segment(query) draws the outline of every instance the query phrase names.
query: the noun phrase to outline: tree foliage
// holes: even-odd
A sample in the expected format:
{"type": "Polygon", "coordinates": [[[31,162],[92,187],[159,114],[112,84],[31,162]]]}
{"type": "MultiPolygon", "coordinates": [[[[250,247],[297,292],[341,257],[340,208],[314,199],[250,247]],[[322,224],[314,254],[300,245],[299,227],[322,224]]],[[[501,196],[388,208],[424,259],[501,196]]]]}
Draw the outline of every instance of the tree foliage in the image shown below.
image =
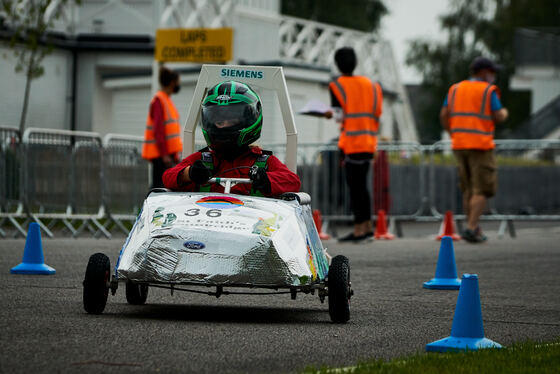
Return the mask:
{"type": "Polygon", "coordinates": [[[423,80],[422,85],[430,96],[429,104],[425,106],[420,121],[422,140],[427,142],[439,139],[441,131],[438,116],[443,100],[450,85],[458,81],[468,78],[470,63],[474,57],[482,55],[492,58],[504,66],[498,77],[498,83],[502,92],[502,102],[510,111],[510,118],[500,129],[515,127],[528,116],[528,94],[510,91],[509,85],[510,79],[514,72],[513,41],[515,29],[521,27],[560,27],[560,3],[556,0],[452,0],[448,13],[440,17],[441,30],[446,37],[445,41],[439,41],[416,39],[411,42],[406,60],[407,64],[414,67],[422,74],[423,80]]]}
{"type": "Polygon", "coordinates": [[[15,72],[25,74],[26,82],[22,110],[19,127],[20,131],[24,131],[29,98],[31,81],[44,75],[43,60],[53,49],[48,32],[61,16],[63,7],[67,4],[69,0],[58,0],[58,6],[49,8],[55,0],[1,0],[0,18],[2,28],[7,29],[10,36],[9,41],[9,46],[15,58],[15,72]],[[52,12],[48,17],[44,16],[48,10],[52,12]]]}
{"type": "Polygon", "coordinates": [[[386,15],[388,11],[382,0],[346,0],[348,1],[324,0],[319,1],[313,0],[283,0],[281,10],[283,14],[315,21],[368,32],[377,31],[380,25],[381,18],[386,15]]]}

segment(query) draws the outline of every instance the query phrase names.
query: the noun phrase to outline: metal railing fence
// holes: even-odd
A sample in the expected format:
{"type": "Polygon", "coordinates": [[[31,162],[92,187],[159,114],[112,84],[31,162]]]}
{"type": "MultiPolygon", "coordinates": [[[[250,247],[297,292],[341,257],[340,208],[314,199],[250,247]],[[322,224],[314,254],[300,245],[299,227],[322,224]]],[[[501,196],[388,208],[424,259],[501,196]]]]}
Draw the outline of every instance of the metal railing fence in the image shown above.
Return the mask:
{"type": "Polygon", "coordinates": [[[0,127],[0,212],[4,213],[16,210],[21,204],[21,179],[19,159],[21,139],[20,133],[17,129],[0,127]]]}
{"type": "Polygon", "coordinates": [[[19,221],[23,218],[27,217],[23,210],[23,205],[22,200],[23,196],[22,191],[21,154],[21,134],[17,129],[4,127],[0,127],[0,237],[5,237],[6,233],[2,228],[6,222],[10,223],[18,233],[25,235],[25,231],[19,221]]]}
{"type": "MultiPolygon", "coordinates": [[[[39,129],[28,129],[21,138],[16,129],[0,127],[0,237],[7,237],[4,225],[11,224],[15,229],[15,235],[26,235],[24,227],[31,221],[37,221],[47,235],[54,236],[53,229],[57,228],[76,237],[86,230],[95,236],[111,237],[112,229],[128,233],[130,226],[126,221],[134,221],[150,186],[149,163],[141,158],[142,137],[108,134],[103,139],[97,133],[39,129]]],[[[377,154],[369,173],[368,184],[372,198],[372,212],[375,217],[379,209],[385,210],[394,224],[403,221],[428,220],[439,221],[446,210],[454,211],[456,219],[462,220],[462,200],[458,185],[455,160],[450,149],[450,143],[442,141],[425,147],[414,142],[379,142],[377,154]]],[[[498,192],[489,204],[490,210],[481,219],[502,221],[501,233],[512,220],[560,220],[560,140],[496,140],[496,151],[498,166],[498,192]]],[[[335,144],[311,143],[300,143],[298,147],[298,173],[302,182],[302,189],[312,195],[312,208],[320,210],[326,225],[342,221],[351,222],[353,218],[340,154],[335,144]]],[[[282,160],[285,154],[284,144],[269,144],[262,147],[271,151],[282,160]]]]}
{"type": "MultiPolygon", "coordinates": [[[[495,151],[497,166],[498,188],[495,196],[489,200],[489,213],[484,215],[481,219],[506,220],[560,220],[560,151],[560,140],[495,140],[496,147],[495,151]]],[[[451,145],[449,141],[439,141],[429,147],[430,156],[429,199],[432,215],[439,217],[447,210],[453,211],[459,219],[463,219],[462,200],[461,193],[458,187],[458,178],[455,164],[451,151],[451,145]]]]}
{"type": "Polygon", "coordinates": [[[25,131],[22,141],[22,153],[24,205],[30,217],[39,224],[48,236],[55,236],[50,230],[60,221],[75,237],[86,228],[92,231],[99,231],[107,237],[111,236],[101,225],[98,220],[104,216],[100,210],[103,204],[103,157],[101,137],[97,133],[30,128],[25,131]]]}
{"type": "Polygon", "coordinates": [[[139,136],[131,136],[112,134],[107,134],[103,139],[104,161],[104,193],[103,208],[108,218],[104,226],[109,229],[113,225],[128,234],[128,229],[124,226],[122,221],[131,221],[135,219],[141,208],[142,202],[147,193],[150,184],[149,171],[149,163],[141,157],[143,138],[139,136]]]}
{"type": "MultiPolygon", "coordinates": [[[[378,147],[378,154],[371,166],[367,177],[368,187],[372,197],[372,211],[375,215],[377,211],[381,209],[390,214],[396,219],[412,219],[420,214],[426,201],[424,187],[425,172],[426,168],[422,148],[418,143],[410,142],[399,142],[389,143],[379,142],[378,147]]],[[[298,147],[306,154],[309,161],[298,166],[298,173],[302,180],[302,190],[310,192],[313,198],[312,203],[313,208],[320,210],[324,219],[329,220],[347,221],[351,219],[350,199],[347,188],[343,162],[340,152],[335,144],[303,144],[298,147]]]]}

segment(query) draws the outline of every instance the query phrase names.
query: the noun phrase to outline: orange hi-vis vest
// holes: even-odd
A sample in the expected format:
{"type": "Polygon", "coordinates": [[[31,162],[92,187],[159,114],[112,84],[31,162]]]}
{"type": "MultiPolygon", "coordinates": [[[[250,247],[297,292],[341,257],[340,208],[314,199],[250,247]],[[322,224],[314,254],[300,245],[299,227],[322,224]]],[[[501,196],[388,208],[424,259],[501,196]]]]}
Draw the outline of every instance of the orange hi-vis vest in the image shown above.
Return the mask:
{"type": "Polygon", "coordinates": [[[377,136],[379,128],[379,118],[382,112],[382,103],[383,99],[381,87],[378,83],[373,83],[369,78],[362,76],[341,76],[330,83],[329,87],[341,105],[344,114],[344,118],[338,143],[338,147],[346,154],[365,153],[375,153],[377,145],[377,136]]]}
{"type": "MultiPolygon", "coordinates": [[[[170,97],[164,91],[158,91],[155,95],[150,104],[151,105],[158,98],[163,108],[163,114],[165,131],[166,145],[168,153],[171,154],[181,152],[183,147],[181,135],[181,128],[179,122],[179,114],[170,97]]],[[[148,112],[148,114],[142,150],[142,157],[149,160],[159,158],[161,157],[159,149],[157,146],[154,134],[153,121],[148,112]]]]}
{"type": "Polygon", "coordinates": [[[483,81],[469,80],[465,80],[451,86],[448,93],[448,105],[449,127],[452,143],[452,149],[468,149],[487,150],[494,149],[495,145],[493,140],[495,127],[491,109],[491,96],[495,90],[499,96],[499,90],[496,86],[483,81]]]}

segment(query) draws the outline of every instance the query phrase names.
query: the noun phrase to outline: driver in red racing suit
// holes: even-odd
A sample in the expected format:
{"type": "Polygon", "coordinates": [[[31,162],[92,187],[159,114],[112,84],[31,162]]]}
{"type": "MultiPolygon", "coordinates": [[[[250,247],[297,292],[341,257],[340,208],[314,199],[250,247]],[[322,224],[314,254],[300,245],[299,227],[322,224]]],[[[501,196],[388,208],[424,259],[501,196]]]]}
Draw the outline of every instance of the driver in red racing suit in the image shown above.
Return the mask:
{"type": "Polygon", "coordinates": [[[202,104],[201,121],[202,131],[208,147],[187,157],[180,163],[174,167],[166,170],[162,178],[166,188],[178,191],[224,192],[224,188],[218,184],[209,184],[208,180],[213,177],[234,178],[250,178],[253,184],[237,184],[231,188],[231,193],[260,196],[277,197],[286,192],[298,192],[301,184],[298,176],[287,168],[281,161],[270,153],[252,145],[260,136],[262,125],[262,107],[259,97],[248,85],[233,81],[227,81],[210,88],[202,104]]]}

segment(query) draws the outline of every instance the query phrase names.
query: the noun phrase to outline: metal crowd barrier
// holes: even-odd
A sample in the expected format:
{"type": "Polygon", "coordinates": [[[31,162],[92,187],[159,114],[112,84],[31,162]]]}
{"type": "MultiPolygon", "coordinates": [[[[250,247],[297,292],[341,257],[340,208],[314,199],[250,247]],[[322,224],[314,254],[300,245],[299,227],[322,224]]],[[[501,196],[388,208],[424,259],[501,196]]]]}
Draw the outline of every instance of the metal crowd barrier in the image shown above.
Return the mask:
{"type": "MultiPolygon", "coordinates": [[[[425,201],[423,188],[424,184],[425,170],[424,159],[421,146],[416,143],[395,142],[391,143],[380,142],[378,146],[378,154],[369,171],[368,179],[368,187],[372,195],[372,210],[374,215],[381,209],[399,219],[412,219],[419,214],[425,201]]],[[[315,209],[321,210],[323,218],[330,220],[351,220],[350,200],[347,190],[344,170],[340,153],[335,144],[323,145],[316,145],[302,144],[300,148],[313,147],[309,163],[302,166],[308,171],[302,188],[310,193],[313,197],[312,204],[315,209]]]]}
{"type": "MultiPolygon", "coordinates": [[[[48,236],[54,236],[52,229],[61,227],[75,237],[87,229],[94,236],[111,237],[111,231],[116,229],[126,234],[139,211],[150,185],[149,164],[141,158],[142,137],[109,134],[102,139],[97,133],[39,129],[28,129],[21,139],[18,130],[0,127],[0,237],[5,237],[4,225],[11,224],[15,229],[15,235],[26,235],[25,228],[30,221],[37,221],[48,236]]],[[[463,220],[461,194],[457,186],[456,165],[448,142],[443,141],[425,147],[413,142],[379,142],[376,159],[369,170],[368,183],[372,198],[372,212],[374,217],[380,209],[384,209],[400,235],[400,222],[426,220],[439,221],[446,210],[454,211],[456,220],[463,220]]],[[[498,193],[489,203],[490,211],[481,219],[501,221],[499,234],[503,235],[506,228],[513,229],[513,220],[560,220],[560,167],[560,140],[496,140],[496,152],[498,163],[498,193]]],[[[302,190],[311,193],[313,209],[320,209],[324,221],[324,229],[336,222],[351,222],[353,217],[339,152],[335,144],[311,143],[300,143],[298,147],[298,173],[302,181],[302,190]]],[[[262,145],[283,160],[285,151],[283,144],[262,145]]]]}
{"type": "Polygon", "coordinates": [[[23,184],[25,203],[29,216],[40,225],[44,232],[50,237],[54,236],[51,229],[60,222],[76,237],[86,228],[93,232],[100,232],[109,239],[111,235],[98,221],[104,217],[101,210],[103,198],[103,157],[101,137],[96,133],[73,131],[28,128],[22,138],[23,155],[22,160],[24,180],[23,184]]]}
{"type": "Polygon", "coordinates": [[[116,228],[127,234],[129,230],[122,221],[134,221],[149,188],[149,164],[141,158],[142,137],[138,137],[109,134],[102,140],[98,133],[30,128],[26,130],[21,140],[17,130],[10,128],[0,128],[1,154],[0,162],[2,179],[0,185],[0,236],[5,237],[7,233],[1,228],[8,222],[16,229],[16,235],[26,236],[25,228],[30,221],[36,221],[49,237],[53,237],[53,228],[61,225],[76,238],[86,229],[96,236],[111,237],[111,229],[116,228]]]}
{"type": "Polygon", "coordinates": [[[112,134],[107,134],[103,139],[104,161],[104,184],[105,190],[103,208],[107,218],[104,227],[110,230],[113,225],[127,235],[129,230],[123,223],[123,221],[131,222],[135,220],[144,198],[149,190],[150,182],[149,163],[141,157],[141,152],[143,137],[112,134]]]}
{"type": "Polygon", "coordinates": [[[4,127],[0,127],[0,237],[6,237],[6,233],[2,228],[6,222],[10,223],[19,233],[25,235],[25,231],[21,224],[21,220],[25,220],[27,216],[24,211],[22,197],[21,150],[21,137],[20,133],[17,129],[4,127]]]}
{"type": "MultiPolygon", "coordinates": [[[[367,179],[368,187],[372,197],[372,212],[375,219],[379,210],[383,210],[390,215],[391,222],[400,232],[400,222],[404,220],[415,220],[426,208],[427,201],[425,187],[426,170],[424,148],[416,142],[379,142],[377,158],[371,166],[367,179]]],[[[335,222],[348,222],[353,220],[350,204],[350,197],[347,190],[345,173],[339,151],[336,144],[312,143],[299,143],[298,148],[298,174],[302,182],[301,190],[309,193],[312,197],[312,208],[320,210],[323,220],[325,230],[335,222]]],[[[283,159],[284,145],[280,144],[263,145],[263,149],[272,150],[277,157],[283,159]]]]}
{"type": "MultiPolygon", "coordinates": [[[[495,140],[496,147],[495,152],[497,163],[498,188],[495,196],[489,200],[489,209],[480,219],[485,220],[501,221],[498,234],[501,238],[506,229],[510,229],[510,235],[514,236],[513,220],[560,220],[560,140],[495,140]]],[[[429,199],[432,216],[440,218],[446,210],[451,210],[457,220],[465,220],[462,208],[462,196],[458,186],[458,180],[455,161],[452,154],[449,141],[438,141],[429,148],[430,169],[429,182],[429,199]]]]}

